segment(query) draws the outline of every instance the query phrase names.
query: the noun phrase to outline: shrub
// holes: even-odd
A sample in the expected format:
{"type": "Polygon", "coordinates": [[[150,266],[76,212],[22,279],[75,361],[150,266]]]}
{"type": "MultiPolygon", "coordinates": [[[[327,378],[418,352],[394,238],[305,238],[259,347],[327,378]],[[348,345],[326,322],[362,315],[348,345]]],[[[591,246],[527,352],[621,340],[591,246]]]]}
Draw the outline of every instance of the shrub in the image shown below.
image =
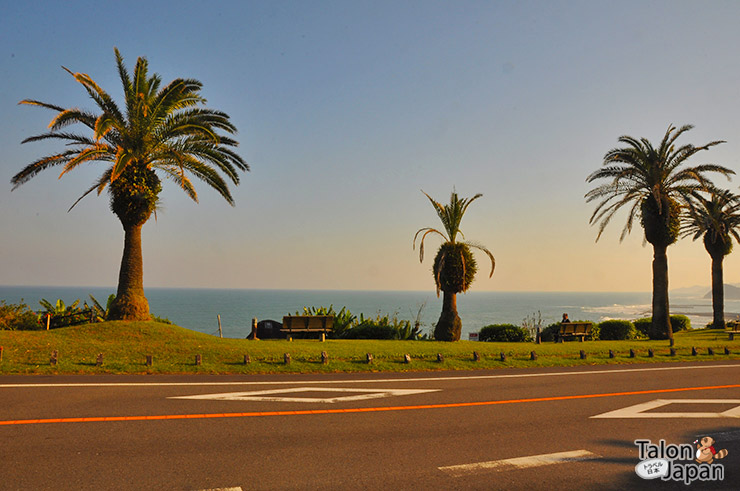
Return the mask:
{"type": "Polygon", "coordinates": [[[639,336],[638,332],[632,322],[625,320],[608,320],[603,322],[599,323],[599,335],[598,339],[605,340],[629,340],[638,338],[639,336]]]}
{"type": "Polygon", "coordinates": [[[652,322],[651,316],[646,318],[642,318],[634,320],[633,324],[637,331],[644,337],[649,337],[648,334],[650,330],[652,322]]]}
{"type": "Polygon", "coordinates": [[[558,323],[551,324],[544,328],[541,332],[541,341],[546,342],[550,342],[555,341],[561,324],[560,322],[556,322],[558,323]]]}
{"type": "Polygon", "coordinates": [[[338,312],[336,312],[332,304],[329,308],[323,307],[303,307],[303,313],[297,312],[296,315],[321,315],[334,316],[332,332],[328,336],[332,338],[344,338],[347,332],[352,326],[357,324],[357,317],[344,307],[338,312]]]}
{"type": "MultiPolygon", "coordinates": [[[[643,336],[656,340],[667,339],[666,333],[660,332],[653,332],[652,327],[652,317],[648,317],[635,320],[633,323],[635,327],[643,336]]],[[[691,328],[690,319],[684,315],[671,315],[670,318],[673,333],[689,329],[691,328]]]]}
{"type": "Polygon", "coordinates": [[[522,327],[511,324],[499,324],[486,326],[481,329],[479,336],[479,341],[496,342],[524,342],[531,341],[531,337],[528,331],[522,327]]]}
{"type": "Polygon", "coordinates": [[[0,330],[38,330],[42,328],[38,321],[36,314],[30,310],[29,306],[22,302],[18,304],[7,304],[3,299],[0,303],[0,330]]]}
{"type": "Polygon", "coordinates": [[[673,332],[677,332],[686,330],[691,329],[691,324],[690,320],[687,316],[683,315],[671,315],[670,318],[673,332]]]}

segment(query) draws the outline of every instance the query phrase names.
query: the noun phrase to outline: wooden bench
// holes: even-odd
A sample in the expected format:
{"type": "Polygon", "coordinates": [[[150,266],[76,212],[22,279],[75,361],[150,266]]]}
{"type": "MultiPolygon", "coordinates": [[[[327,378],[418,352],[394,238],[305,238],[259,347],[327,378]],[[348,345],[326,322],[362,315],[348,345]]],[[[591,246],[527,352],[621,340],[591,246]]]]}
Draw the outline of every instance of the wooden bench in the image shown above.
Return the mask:
{"type": "Polygon", "coordinates": [[[333,329],[334,316],[306,316],[283,316],[283,325],[280,331],[287,334],[288,338],[292,338],[292,333],[305,333],[316,332],[321,333],[321,341],[325,340],[325,335],[333,329]]]}
{"type": "Polygon", "coordinates": [[[725,332],[729,335],[729,339],[730,341],[734,340],[734,335],[736,334],[740,334],[740,321],[728,321],[730,322],[726,322],[726,327],[725,332]]]}
{"type": "Polygon", "coordinates": [[[566,323],[562,323],[559,330],[559,335],[558,342],[562,343],[565,337],[578,337],[580,342],[583,342],[585,336],[591,335],[592,323],[590,322],[570,322],[566,323]]]}

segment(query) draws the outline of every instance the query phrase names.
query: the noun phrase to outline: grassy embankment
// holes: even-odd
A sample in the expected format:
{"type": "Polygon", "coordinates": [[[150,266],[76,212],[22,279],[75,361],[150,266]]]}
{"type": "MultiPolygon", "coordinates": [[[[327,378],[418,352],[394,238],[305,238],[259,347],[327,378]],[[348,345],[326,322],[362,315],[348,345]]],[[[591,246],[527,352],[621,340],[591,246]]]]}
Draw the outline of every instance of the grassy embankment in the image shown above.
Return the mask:
{"type": "Polygon", "coordinates": [[[235,374],[385,371],[493,369],[511,367],[534,367],[740,359],[740,340],[729,341],[727,334],[719,330],[697,330],[675,334],[676,356],[670,356],[668,341],[595,341],[556,343],[486,343],[463,341],[452,343],[424,341],[332,340],[322,343],[317,340],[266,340],[224,339],[171,325],[149,322],[106,322],[44,331],[0,331],[0,344],[3,348],[0,374],[25,373],[29,374],[110,373],[231,373],[235,374]],[[53,367],[50,362],[50,353],[58,350],[58,363],[53,367]],[[328,353],[328,365],[321,362],[321,351],[328,353]],[[146,366],[146,355],[153,355],[153,367],[146,366]],[[103,365],[97,366],[96,361],[98,353],[103,353],[103,365]],[[202,355],[202,365],[195,365],[195,354],[202,355]],[[371,353],[374,359],[371,365],[366,363],[366,353],[371,353]],[[290,353],[292,362],[284,364],[284,353],[290,353]],[[691,347],[697,347],[698,356],[691,356],[691,347]],[[537,360],[530,360],[530,351],[536,351],[537,360]],[[404,354],[410,354],[411,363],[404,363],[404,354]],[[479,362],[473,359],[474,350],[481,356],[479,362]],[[635,350],[636,358],[629,358],[629,349],[635,350]],[[587,359],[580,359],[580,350],[586,351],[587,359]],[[499,361],[501,351],[506,355],[506,361],[499,361]],[[244,364],[244,355],[249,355],[251,362],[244,364]],[[654,357],[648,357],[648,349],[654,349],[654,357]],[[615,352],[615,358],[609,359],[609,349],[615,352]],[[714,348],[715,355],[708,355],[708,348],[714,348]],[[443,362],[437,362],[437,353],[443,356],[443,362]],[[725,347],[729,348],[730,355],[723,354],[725,347]]]}

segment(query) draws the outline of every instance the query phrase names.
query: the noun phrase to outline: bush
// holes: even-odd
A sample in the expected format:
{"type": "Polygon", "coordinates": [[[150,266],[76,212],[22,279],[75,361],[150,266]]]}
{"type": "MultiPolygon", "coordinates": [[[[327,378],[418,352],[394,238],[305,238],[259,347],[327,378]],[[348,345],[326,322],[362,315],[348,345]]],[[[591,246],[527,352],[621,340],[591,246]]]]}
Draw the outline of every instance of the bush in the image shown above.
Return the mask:
{"type": "Polygon", "coordinates": [[[499,324],[497,325],[490,325],[482,328],[479,335],[479,340],[489,342],[527,342],[532,340],[528,331],[522,327],[510,324],[499,324]]]}
{"type": "Polygon", "coordinates": [[[652,322],[651,316],[646,318],[641,318],[633,321],[633,324],[637,331],[644,337],[649,337],[648,334],[650,330],[652,322]]]}
{"type": "Polygon", "coordinates": [[[605,340],[629,340],[638,338],[639,336],[638,332],[632,322],[625,320],[608,320],[603,322],[599,323],[599,335],[598,339],[605,340]]]}
{"type": "Polygon", "coordinates": [[[677,332],[686,330],[691,329],[691,324],[690,320],[687,316],[683,315],[671,315],[670,318],[673,332],[677,332]]]}
{"type": "Polygon", "coordinates": [[[551,342],[555,341],[561,324],[560,322],[549,325],[541,331],[541,341],[546,342],[551,342]]]}
{"type": "Polygon", "coordinates": [[[30,310],[29,306],[22,302],[19,304],[7,304],[3,299],[0,303],[0,330],[38,330],[43,328],[38,321],[37,316],[34,312],[30,310]]]}
{"type": "MultiPolygon", "coordinates": [[[[652,332],[652,317],[648,317],[635,320],[633,323],[638,332],[639,332],[644,336],[656,340],[667,339],[666,333],[660,332],[652,332]]],[[[689,329],[691,328],[690,319],[684,315],[671,315],[670,318],[673,333],[689,329]]]]}

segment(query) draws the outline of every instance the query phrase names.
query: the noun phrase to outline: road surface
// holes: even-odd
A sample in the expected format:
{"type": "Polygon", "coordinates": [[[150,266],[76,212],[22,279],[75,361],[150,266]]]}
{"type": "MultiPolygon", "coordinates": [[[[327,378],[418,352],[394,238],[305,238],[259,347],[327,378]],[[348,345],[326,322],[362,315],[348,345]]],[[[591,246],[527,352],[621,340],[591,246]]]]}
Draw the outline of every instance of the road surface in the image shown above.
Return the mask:
{"type": "MultiPolygon", "coordinates": [[[[636,440],[686,445],[703,436],[713,436],[717,450],[728,449],[728,456],[713,465],[722,467],[722,479],[692,482],[691,489],[738,489],[740,478],[740,362],[697,363],[424,373],[242,376],[0,376],[0,489],[172,489],[176,490],[371,489],[688,489],[676,480],[642,479],[634,470],[640,462],[636,440]]],[[[673,467],[691,466],[676,460],[673,467]]]]}

